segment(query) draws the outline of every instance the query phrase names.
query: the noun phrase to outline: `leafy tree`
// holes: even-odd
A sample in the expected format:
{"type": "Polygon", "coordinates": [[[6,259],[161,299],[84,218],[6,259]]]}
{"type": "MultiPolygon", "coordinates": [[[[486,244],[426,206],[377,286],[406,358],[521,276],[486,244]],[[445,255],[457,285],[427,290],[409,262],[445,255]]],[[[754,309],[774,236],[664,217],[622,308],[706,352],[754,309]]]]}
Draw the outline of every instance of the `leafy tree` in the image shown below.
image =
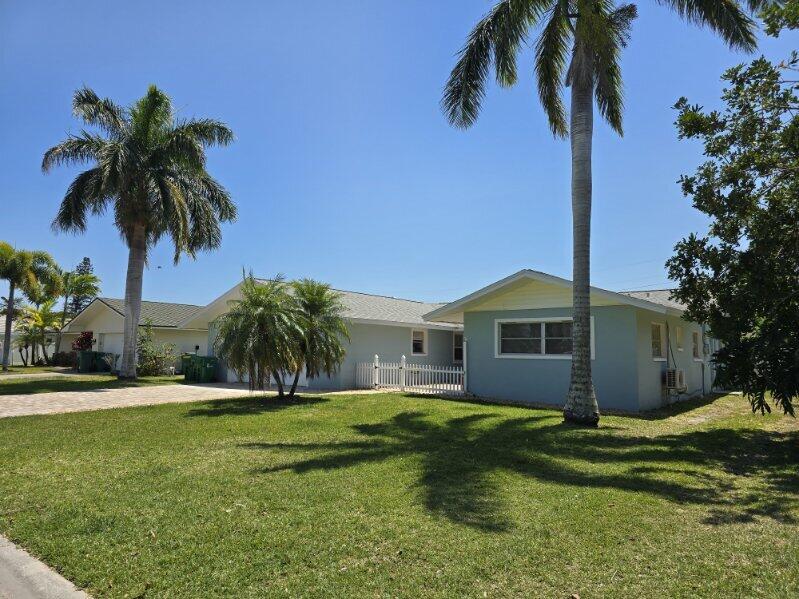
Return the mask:
{"type": "Polygon", "coordinates": [[[761,12],[761,16],[765,25],[765,30],[767,34],[777,37],[782,29],[795,29],[799,28],[799,0],[786,0],[771,3],[765,6],[761,12]]]}
{"type": "MultiPolygon", "coordinates": [[[[539,29],[534,52],[534,63],[539,97],[555,137],[570,136],[572,156],[573,275],[573,345],[570,386],[564,409],[564,419],[575,423],[596,425],[600,417],[591,376],[590,345],[590,227],[592,192],[591,149],[593,130],[593,105],[595,101],[601,116],[621,135],[623,106],[620,55],[627,42],[632,22],[638,13],[633,4],[616,5],[609,0],[500,0],[471,32],[446,85],[442,104],[451,124],[466,129],[477,120],[485,92],[486,83],[493,65],[498,84],[508,88],[517,82],[517,55],[528,46],[524,44],[530,32],[539,29]],[[571,107],[568,123],[562,95],[564,85],[571,87],[571,107]]],[[[717,33],[732,47],[751,50],[755,47],[755,25],[735,0],[669,0],[662,2],[688,21],[707,26],[717,33]]],[[[758,7],[762,0],[749,0],[750,9],[758,7]]]]}
{"type": "Polygon", "coordinates": [[[194,257],[198,251],[214,249],[222,243],[220,223],[235,220],[236,209],[227,192],[206,170],[206,147],[230,144],[233,139],[232,131],[221,122],[209,119],[176,120],[171,100],[167,95],[151,85],[145,96],[128,108],[124,108],[86,88],[76,91],[73,101],[73,113],[98,132],[81,131],[48,150],[43,159],[42,168],[45,172],[61,164],[92,163],[92,167],[78,175],[68,189],[53,223],[54,230],[85,232],[87,215],[100,215],[110,208],[114,215],[114,222],[129,250],[125,297],[123,354],[120,372],[120,378],[135,378],[137,333],[140,318],[143,270],[148,250],[164,236],[172,238],[175,263],[183,253],[194,257]]]}
{"type": "Polygon", "coordinates": [[[80,297],[96,297],[100,291],[99,283],[100,279],[92,273],[81,274],[76,271],[61,271],[59,268],[59,274],[61,281],[61,297],[63,297],[63,310],[61,313],[60,323],[56,337],[55,348],[55,353],[59,354],[62,337],[62,330],[68,318],[72,318],[76,313],[70,311],[70,306],[74,306],[74,299],[80,297]]]}
{"type": "Polygon", "coordinates": [[[82,331],[78,336],[72,343],[72,350],[78,352],[91,350],[93,346],[96,341],[93,337],[93,331],[82,331]]]}
{"type": "Polygon", "coordinates": [[[318,377],[323,373],[330,377],[337,372],[345,356],[346,351],[342,342],[350,338],[344,318],[344,308],[339,294],[332,290],[329,285],[308,279],[292,282],[291,288],[296,307],[296,313],[301,333],[299,340],[300,359],[289,394],[289,398],[295,394],[302,366],[306,371],[306,376],[310,379],[318,377]]]}
{"type": "MultiPolygon", "coordinates": [[[[48,289],[52,293],[57,292],[58,286],[57,265],[48,253],[40,251],[17,250],[8,243],[0,241],[0,279],[8,281],[9,287],[7,304],[13,307],[15,303],[15,291],[20,290],[26,293],[34,293],[40,287],[48,289]]],[[[12,328],[15,315],[13,310],[7,310],[5,317],[5,336],[3,345],[2,368],[4,372],[8,370],[12,328]]]]}
{"type": "Polygon", "coordinates": [[[714,337],[723,343],[713,359],[718,369],[717,384],[742,389],[755,411],[770,411],[769,396],[784,412],[793,415],[799,388],[799,197],[799,85],[796,80],[799,58],[795,52],[789,60],[776,66],[764,58],[730,69],[724,75],[723,110],[707,111],[681,98],[675,106],[679,111],[677,126],[680,138],[702,140],[706,160],[693,175],[681,177],[682,190],[696,208],[711,218],[706,236],[691,235],[676,245],[676,254],[668,262],[669,276],[680,284],[673,296],[687,306],[690,319],[708,323],[714,337]]]}
{"type": "MultiPolygon", "coordinates": [[[[73,295],[70,304],[69,315],[73,317],[86,308],[91,301],[99,294],[99,288],[97,292],[85,294],[80,293],[73,295]]],[[[94,270],[90,258],[84,257],[80,263],[78,264],[73,272],[78,275],[94,275],[94,270]]],[[[99,283],[99,279],[96,281],[99,283]]]]}
{"type": "Polygon", "coordinates": [[[233,302],[231,309],[216,321],[217,337],[215,341],[215,352],[241,379],[246,373],[249,377],[250,389],[264,389],[270,377],[274,378],[280,398],[284,396],[282,373],[294,372],[301,358],[298,340],[302,335],[302,330],[298,324],[295,305],[281,276],[269,281],[256,281],[251,274],[245,277],[241,288],[242,298],[233,302]]]}

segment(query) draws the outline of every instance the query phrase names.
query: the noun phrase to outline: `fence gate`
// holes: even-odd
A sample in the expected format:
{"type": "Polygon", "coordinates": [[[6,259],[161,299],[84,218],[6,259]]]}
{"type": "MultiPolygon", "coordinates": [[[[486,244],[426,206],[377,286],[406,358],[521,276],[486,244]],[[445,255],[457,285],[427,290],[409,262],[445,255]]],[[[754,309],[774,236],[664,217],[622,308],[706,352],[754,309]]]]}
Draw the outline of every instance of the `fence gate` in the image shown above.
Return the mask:
{"type": "Polygon", "coordinates": [[[445,366],[407,363],[404,355],[400,362],[381,362],[376,354],[373,363],[358,363],[356,369],[356,387],[362,389],[375,389],[438,395],[465,395],[465,368],[458,366],[445,366]]]}

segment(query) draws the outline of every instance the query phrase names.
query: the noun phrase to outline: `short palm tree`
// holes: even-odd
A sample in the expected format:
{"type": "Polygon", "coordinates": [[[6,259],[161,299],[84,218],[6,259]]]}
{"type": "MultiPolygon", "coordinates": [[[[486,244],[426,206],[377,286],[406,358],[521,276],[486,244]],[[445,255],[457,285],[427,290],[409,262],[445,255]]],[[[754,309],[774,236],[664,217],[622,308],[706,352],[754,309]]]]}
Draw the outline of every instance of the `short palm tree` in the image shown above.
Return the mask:
{"type": "Polygon", "coordinates": [[[73,298],[78,297],[94,297],[98,295],[100,291],[100,279],[92,273],[81,274],[74,271],[63,271],[59,270],[59,274],[61,281],[61,295],[64,301],[60,321],[60,325],[57,332],[54,353],[58,354],[60,350],[62,338],[62,330],[68,318],[74,317],[75,314],[70,313],[70,303],[73,298]]]}
{"type": "Polygon", "coordinates": [[[296,390],[302,367],[306,369],[306,375],[310,380],[324,374],[331,376],[337,372],[346,354],[343,342],[350,339],[344,316],[344,308],[339,294],[332,290],[329,285],[309,279],[305,279],[291,283],[292,295],[296,304],[296,311],[302,335],[299,340],[301,360],[297,367],[289,396],[293,396],[296,390]]]}
{"type": "Polygon", "coordinates": [[[11,310],[6,310],[5,319],[5,333],[3,346],[2,365],[3,372],[8,370],[12,328],[15,316],[13,308],[16,304],[15,294],[18,289],[26,293],[33,293],[40,287],[47,289],[50,294],[57,293],[59,284],[56,263],[48,253],[39,251],[17,250],[8,243],[0,241],[0,280],[6,280],[10,286],[7,298],[7,305],[13,306],[11,310]]]}
{"type": "MultiPolygon", "coordinates": [[[[590,233],[592,190],[591,168],[594,101],[601,116],[621,135],[623,104],[622,81],[619,60],[638,10],[631,3],[616,7],[611,0],[501,0],[472,30],[445,87],[442,106],[451,124],[463,128],[471,126],[478,117],[492,65],[498,84],[508,88],[517,82],[517,58],[532,30],[539,30],[534,52],[534,64],[539,96],[553,133],[557,137],[570,136],[572,157],[573,269],[573,345],[570,386],[564,408],[565,421],[596,426],[600,417],[591,375],[590,344],[590,233]],[[571,106],[568,121],[562,95],[564,85],[571,88],[571,106]]],[[[731,47],[751,51],[756,45],[755,26],[736,0],[662,0],[664,4],[689,21],[712,28],[731,47]]],[[[766,0],[748,0],[749,9],[757,9],[766,0]]]]}
{"type": "Polygon", "coordinates": [[[164,236],[172,238],[175,263],[183,253],[193,257],[199,251],[217,248],[221,243],[221,222],[234,221],[236,209],[227,191],[206,172],[206,147],[230,144],[233,139],[232,131],[222,123],[211,119],[176,120],[170,97],[152,85],[146,95],[128,108],[124,108],[86,88],[76,91],[73,101],[73,113],[88,125],[97,129],[99,133],[84,131],[69,138],[45,152],[41,168],[46,172],[55,166],[63,164],[92,163],[92,167],[78,175],[68,189],[53,223],[54,230],[84,232],[88,215],[100,215],[110,208],[114,216],[114,222],[129,250],[125,295],[123,351],[120,378],[136,378],[136,341],[140,317],[143,270],[148,250],[164,236]]]}
{"type": "Polygon", "coordinates": [[[59,334],[59,323],[61,319],[60,313],[54,310],[56,299],[47,299],[33,307],[27,307],[24,311],[23,319],[30,337],[32,346],[35,354],[37,346],[41,347],[43,360],[47,364],[51,363],[50,357],[47,353],[47,347],[52,340],[51,335],[54,333],[59,334]]]}
{"type": "Polygon", "coordinates": [[[275,379],[280,397],[284,395],[282,373],[293,372],[300,359],[298,341],[302,332],[298,324],[295,305],[282,278],[260,282],[249,275],[244,278],[241,290],[242,298],[231,303],[231,309],[216,321],[215,353],[241,378],[246,374],[249,378],[250,389],[264,389],[271,377],[275,379]]]}

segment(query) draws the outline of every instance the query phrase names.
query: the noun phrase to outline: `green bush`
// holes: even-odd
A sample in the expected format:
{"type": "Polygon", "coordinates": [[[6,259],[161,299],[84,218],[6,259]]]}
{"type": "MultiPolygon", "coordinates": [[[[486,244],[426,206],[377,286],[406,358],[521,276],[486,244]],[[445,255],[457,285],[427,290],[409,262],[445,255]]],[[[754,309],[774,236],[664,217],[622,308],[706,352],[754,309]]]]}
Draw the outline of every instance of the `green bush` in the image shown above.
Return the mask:
{"type": "Polygon", "coordinates": [[[169,374],[169,369],[175,365],[176,357],[174,344],[160,344],[155,342],[152,327],[150,322],[146,322],[139,330],[137,345],[137,355],[138,359],[137,370],[137,374],[141,376],[155,376],[169,374]]]}

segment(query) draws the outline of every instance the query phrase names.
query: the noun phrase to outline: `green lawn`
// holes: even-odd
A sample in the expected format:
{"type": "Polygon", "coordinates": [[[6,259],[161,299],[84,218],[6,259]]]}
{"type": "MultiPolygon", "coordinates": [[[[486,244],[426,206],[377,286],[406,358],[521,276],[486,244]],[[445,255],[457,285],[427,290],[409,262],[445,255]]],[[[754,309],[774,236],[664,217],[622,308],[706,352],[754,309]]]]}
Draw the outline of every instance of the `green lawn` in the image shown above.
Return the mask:
{"type": "Polygon", "coordinates": [[[108,374],[88,374],[80,375],[59,376],[51,378],[45,377],[0,380],[0,396],[16,394],[33,394],[63,391],[86,391],[90,390],[172,384],[178,384],[184,381],[183,376],[163,376],[141,377],[133,381],[118,380],[116,376],[108,374]]]}
{"type": "Polygon", "coordinates": [[[387,596],[566,597],[647,597],[797,596],[799,589],[799,427],[793,418],[752,415],[742,397],[729,397],[644,418],[605,417],[598,431],[564,426],[557,412],[393,395],[308,396],[292,403],[246,399],[0,420],[0,530],[96,596],[133,597],[387,596]]]}
{"type": "Polygon", "coordinates": [[[35,374],[58,371],[64,371],[64,367],[42,366],[9,366],[9,370],[5,372],[0,369],[0,376],[15,374],[35,374]]]}

